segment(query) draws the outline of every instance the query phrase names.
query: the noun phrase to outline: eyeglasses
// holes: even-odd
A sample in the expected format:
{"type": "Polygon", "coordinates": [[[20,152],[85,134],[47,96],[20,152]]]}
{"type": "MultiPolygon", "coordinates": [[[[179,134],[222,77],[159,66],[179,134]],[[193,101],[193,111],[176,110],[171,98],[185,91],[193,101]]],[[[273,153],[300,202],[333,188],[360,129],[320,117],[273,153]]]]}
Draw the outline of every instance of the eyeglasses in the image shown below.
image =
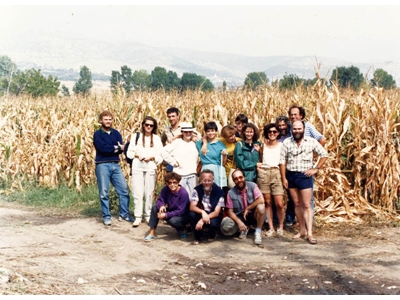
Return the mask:
{"type": "Polygon", "coordinates": [[[269,131],[267,132],[269,133],[276,134],[279,132],[275,130],[271,130],[269,131]]]}
{"type": "Polygon", "coordinates": [[[152,127],[150,128],[154,127],[154,124],[151,124],[145,123],[144,126],[148,127],[152,127]]]}
{"type": "Polygon", "coordinates": [[[171,182],[167,182],[167,185],[178,185],[178,182],[177,181],[173,181],[171,182]]]}

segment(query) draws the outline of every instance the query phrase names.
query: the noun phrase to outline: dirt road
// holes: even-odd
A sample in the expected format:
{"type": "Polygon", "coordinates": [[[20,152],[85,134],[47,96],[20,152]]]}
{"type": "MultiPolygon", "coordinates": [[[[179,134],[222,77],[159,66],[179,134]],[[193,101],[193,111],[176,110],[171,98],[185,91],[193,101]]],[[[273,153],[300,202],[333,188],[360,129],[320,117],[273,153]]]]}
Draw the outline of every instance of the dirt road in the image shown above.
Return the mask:
{"type": "Polygon", "coordinates": [[[285,237],[263,238],[262,247],[253,245],[253,234],[243,241],[232,238],[217,238],[214,242],[191,246],[192,235],[185,241],[179,240],[176,232],[169,226],[160,223],[157,240],[149,243],[142,241],[149,227],[144,224],[135,229],[125,222],[118,222],[114,217],[112,227],[103,226],[100,218],[71,218],[40,216],[37,212],[16,207],[0,201],[0,294],[78,294],[82,295],[105,294],[111,295],[122,294],[151,295],[184,294],[249,294],[253,295],[266,294],[385,294],[400,295],[400,227],[376,228],[347,225],[334,228],[316,228],[315,235],[319,243],[313,246],[302,240],[295,241],[291,239],[295,228],[285,232],[285,237]]]}

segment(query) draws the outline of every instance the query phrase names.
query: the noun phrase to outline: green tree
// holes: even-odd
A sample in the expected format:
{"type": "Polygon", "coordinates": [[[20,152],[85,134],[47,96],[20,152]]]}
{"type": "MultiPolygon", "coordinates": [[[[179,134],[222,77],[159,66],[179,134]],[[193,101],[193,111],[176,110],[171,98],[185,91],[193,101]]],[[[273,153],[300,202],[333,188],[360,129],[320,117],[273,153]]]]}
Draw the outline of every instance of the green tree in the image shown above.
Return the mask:
{"type": "Polygon", "coordinates": [[[169,70],[167,74],[168,78],[167,90],[175,89],[179,89],[180,85],[180,80],[176,72],[170,71],[169,70]]]}
{"type": "Polygon", "coordinates": [[[118,87],[122,86],[121,85],[121,75],[119,71],[112,70],[111,76],[110,79],[110,85],[111,91],[115,94],[117,91],[118,87]]]}
{"type": "Polygon", "coordinates": [[[362,83],[364,82],[364,78],[362,74],[360,72],[359,68],[354,66],[346,67],[342,66],[335,69],[332,73],[330,81],[332,82],[336,82],[339,87],[343,88],[347,88],[349,87],[356,90],[360,88],[362,83]]]}
{"type": "Polygon", "coordinates": [[[181,78],[181,86],[182,90],[195,90],[199,88],[200,88],[204,91],[211,91],[215,88],[214,87],[211,81],[205,77],[194,73],[183,73],[182,77],[181,78]]]}
{"type": "Polygon", "coordinates": [[[12,77],[11,81],[9,85],[9,93],[15,95],[25,94],[30,95],[33,97],[52,96],[56,96],[59,91],[60,82],[58,81],[57,76],[53,78],[50,74],[47,78],[41,73],[41,70],[29,69],[24,72],[19,70],[16,71],[12,77]]]}
{"type": "Polygon", "coordinates": [[[151,73],[151,89],[154,90],[162,89],[162,88],[166,89],[168,86],[168,75],[166,69],[158,66],[154,68],[154,69],[151,73]]]}
{"type": "Polygon", "coordinates": [[[67,87],[63,84],[61,87],[61,91],[64,96],[69,97],[70,95],[70,93],[68,87],[67,87]]]}
{"type": "Polygon", "coordinates": [[[135,70],[133,74],[133,85],[135,90],[145,91],[146,90],[150,88],[151,82],[151,78],[147,71],[142,69],[143,70],[135,70]]]}
{"type": "Polygon", "coordinates": [[[73,90],[75,94],[80,94],[83,96],[88,96],[93,85],[92,80],[92,75],[90,69],[86,66],[82,66],[80,70],[80,77],[73,87],[73,90]]]}
{"type": "Polygon", "coordinates": [[[0,56],[0,94],[9,93],[9,91],[13,75],[14,75],[17,70],[16,64],[12,62],[12,60],[7,56],[0,56]]]}
{"type": "Polygon", "coordinates": [[[252,72],[248,74],[244,82],[244,86],[246,89],[250,89],[255,90],[260,86],[264,86],[268,83],[268,79],[265,72],[252,72]]]}
{"type": "Polygon", "coordinates": [[[380,68],[377,68],[373,74],[373,79],[372,77],[371,82],[372,86],[377,86],[382,87],[386,89],[392,89],[396,87],[396,83],[392,75],[391,75],[386,71],[380,68]]]}
{"type": "Polygon", "coordinates": [[[293,90],[297,87],[301,85],[303,82],[304,81],[295,74],[287,74],[286,72],[282,79],[279,80],[279,86],[280,90],[289,89],[289,90],[293,90]]]}
{"type": "Polygon", "coordinates": [[[26,71],[27,73],[27,84],[24,92],[34,97],[51,96],[56,96],[59,91],[60,82],[58,81],[57,77],[53,78],[50,74],[47,79],[41,72],[41,70],[30,69],[26,71]]]}
{"type": "Polygon", "coordinates": [[[128,94],[129,93],[134,89],[133,77],[132,70],[127,66],[125,65],[121,67],[121,76],[122,86],[128,94]]]}

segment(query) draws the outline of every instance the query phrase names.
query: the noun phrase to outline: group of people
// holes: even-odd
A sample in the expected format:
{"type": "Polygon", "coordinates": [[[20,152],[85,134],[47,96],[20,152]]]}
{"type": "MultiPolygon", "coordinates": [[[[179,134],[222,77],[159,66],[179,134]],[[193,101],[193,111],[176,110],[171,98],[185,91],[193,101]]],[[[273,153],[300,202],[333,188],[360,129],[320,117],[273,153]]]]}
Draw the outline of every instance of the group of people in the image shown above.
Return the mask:
{"type": "Polygon", "coordinates": [[[268,223],[267,237],[284,235],[284,221],[288,227],[297,219],[299,226],[299,231],[293,239],[306,238],[310,244],[316,244],[317,240],[312,236],[313,216],[313,179],[327,159],[327,153],[324,147],[326,140],[311,123],[304,121],[305,111],[303,107],[293,105],[288,112],[289,118],[285,116],[276,117],[276,122],[265,125],[262,131],[263,139],[260,139],[260,130],[242,113],[235,118],[235,126],[227,125],[222,128],[219,136],[216,122],[207,122],[204,126],[204,137],[189,123],[180,121],[180,111],[174,107],[167,109],[167,115],[170,125],[163,130],[161,138],[158,134],[158,123],[153,117],[148,116],[143,119],[140,132],[134,133],[126,150],[120,133],[112,127],[112,114],[108,111],[102,112],[99,117],[101,128],[95,132],[94,137],[96,172],[104,225],[111,225],[108,192],[110,181],[114,186],[119,198],[119,221],[129,221],[136,227],[145,221],[151,229],[144,240],[148,242],[156,239],[156,229],[161,219],[177,230],[180,238],[185,239],[191,229],[194,234],[193,244],[197,244],[204,240],[213,241],[219,231],[226,236],[236,235],[241,239],[245,239],[250,228],[254,227],[254,243],[259,246],[262,242],[262,230],[264,222],[268,223]],[[131,184],[134,203],[134,217],[129,214],[129,188],[119,164],[119,155],[124,152],[132,160],[131,169],[131,184]],[[155,187],[157,166],[164,161],[166,165],[165,184],[153,206],[153,195],[155,187]],[[285,193],[288,200],[285,206],[285,193]],[[315,163],[315,154],[319,157],[315,163]],[[277,223],[276,232],[273,223],[277,223]]]}

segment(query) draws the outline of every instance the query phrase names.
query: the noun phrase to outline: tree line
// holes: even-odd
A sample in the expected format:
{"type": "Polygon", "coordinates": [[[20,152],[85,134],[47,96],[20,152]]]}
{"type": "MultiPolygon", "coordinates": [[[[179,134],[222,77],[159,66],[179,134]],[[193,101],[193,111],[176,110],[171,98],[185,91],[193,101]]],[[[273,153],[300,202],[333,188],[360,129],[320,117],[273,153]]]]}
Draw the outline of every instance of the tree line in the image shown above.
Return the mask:
{"type": "MultiPolygon", "coordinates": [[[[110,89],[114,94],[123,89],[127,94],[136,91],[153,91],[158,89],[183,91],[200,89],[204,91],[211,91],[215,89],[211,81],[204,76],[193,73],[183,73],[180,78],[176,72],[157,66],[149,73],[145,70],[133,70],[125,65],[119,70],[112,70],[110,80],[110,89]]],[[[18,70],[15,63],[7,56],[0,56],[0,95],[8,94],[15,95],[27,94],[33,97],[50,96],[55,96],[60,92],[65,96],[70,96],[70,91],[66,86],[61,84],[57,77],[51,75],[47,77],[42,74],[40,69],[18,70]]],[[[392,75],[380,68],[375,70],[372,79],[368,81],[355,66],[346,67],[342,66],[333,70],[330,80],[326,82],[327,86],[332,82],[341,88],[359,89],[364,84],[392,89],[397,87],[392,75]]],[[[269,85],[278,86],[282,90],[292,90],[300,86],[307,86],[314,85],[318,79],[306,79],[300,78],[295,74],[286,74],[279,80],[275,80],[270,83],[265,72],[252,72],[246,75],[242,88],[254,90],[269,85]]],[[[78,95],[88,96],[93,85],[91,70],[85,65],[80,68],[79,78],[73,87],[73,92],[78,95]]],[[[225,91],[227,87],[225,80],[222,85],[222,90],[225,91]]]]}

